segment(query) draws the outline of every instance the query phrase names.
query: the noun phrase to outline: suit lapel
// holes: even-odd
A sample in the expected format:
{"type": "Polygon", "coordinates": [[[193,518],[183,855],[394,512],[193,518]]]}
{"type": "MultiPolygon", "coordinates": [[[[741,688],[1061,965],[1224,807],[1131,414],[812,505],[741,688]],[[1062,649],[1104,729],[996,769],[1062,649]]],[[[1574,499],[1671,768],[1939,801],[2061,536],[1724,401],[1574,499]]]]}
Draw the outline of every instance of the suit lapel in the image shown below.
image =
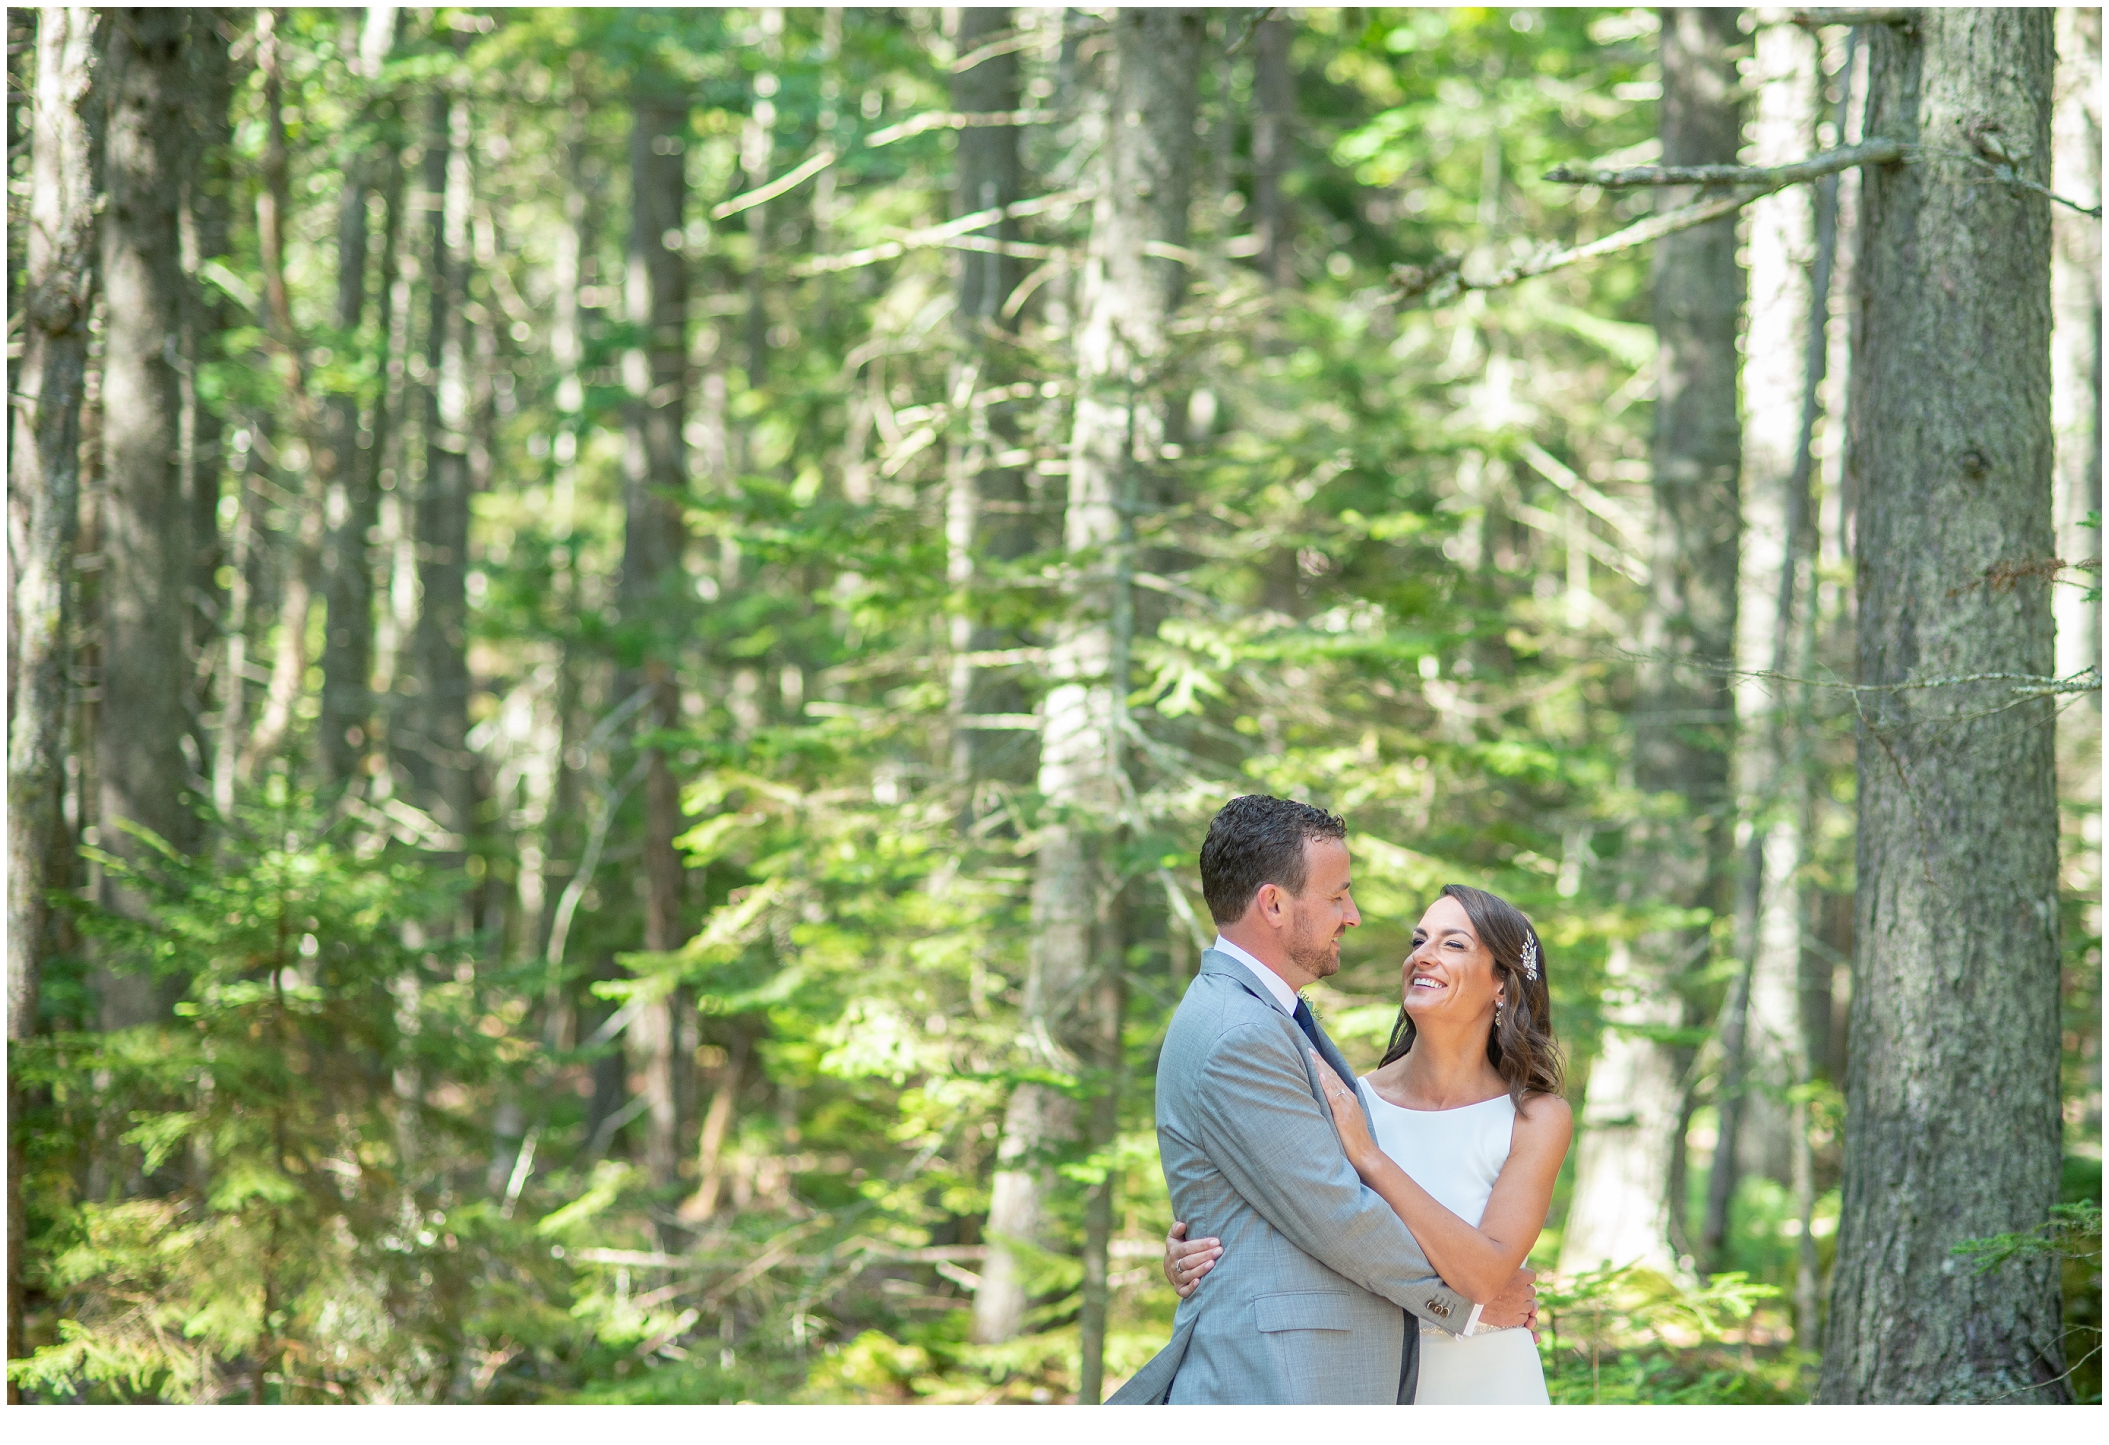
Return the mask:
{"type": "Polygon", "coordinates": [[[1331,1039],[1322,1023],[1318,1021],[1314,1010],[1313,1021],[1318,1035],[1320,1056],[1349,1087],[1354,1090],[1366,1124],[1374,1135],[1374,1122],[1367,1102],[1357,1082],[1357,1076],[1331,1039]]]}
{"type": "MultiPolygon", "coordinates": [[[[1301,1055],[1303,1032],[1288,1015],[1282,1013],[1277,1003],[1252,976],[1250,970],[1236,958],[1212,948],[1203,952],[1200,972],[1220,974],[1234,982],[1283,1020],[1296,1037],[1301,1055]]],[[[1356,1082],[1357,1076],[1314,1014],[1320,1056],[1337,1075],[1355,1091],[1367,1125],[1374,1133],[1374,1123],[1366,1100],[1356,1082]]],[[[1313,1093],[1323,1102],[1324,1095],[1315,1075],[1307,1066],[1313,1093]]]]}

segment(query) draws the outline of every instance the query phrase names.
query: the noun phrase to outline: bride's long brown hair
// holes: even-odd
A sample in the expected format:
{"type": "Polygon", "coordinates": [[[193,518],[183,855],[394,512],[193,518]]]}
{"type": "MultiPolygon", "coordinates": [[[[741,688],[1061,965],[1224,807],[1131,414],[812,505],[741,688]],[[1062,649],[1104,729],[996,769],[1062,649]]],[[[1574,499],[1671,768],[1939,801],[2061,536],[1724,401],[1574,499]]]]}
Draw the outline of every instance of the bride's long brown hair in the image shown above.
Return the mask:
{"type": "MultiPolygon", "coordinates": [[[[1487,1057],[1508,1086],[1511,1101],[1523,1113],[1527,1094],[1560,1094],[1563,1089],[1563,1062],[1551,1021],[1547,955],[1534,927],[1522,912],[1495,894],[1464,885],[1450,884],[1442,887],[1441,896],[1452,898],[1464,908],[1478,936],[1492,956],[1496,979],[1503,987],[1504,1006],[1498,1008],[1487,1042],[1487,1057]],[[1536,946],[1535,979],[1523,961],[1526,944],[1536,946]]],[[[1410,1052],[1418,1030],[1403,1003],[1380,1068],[1410,1052]]]]}

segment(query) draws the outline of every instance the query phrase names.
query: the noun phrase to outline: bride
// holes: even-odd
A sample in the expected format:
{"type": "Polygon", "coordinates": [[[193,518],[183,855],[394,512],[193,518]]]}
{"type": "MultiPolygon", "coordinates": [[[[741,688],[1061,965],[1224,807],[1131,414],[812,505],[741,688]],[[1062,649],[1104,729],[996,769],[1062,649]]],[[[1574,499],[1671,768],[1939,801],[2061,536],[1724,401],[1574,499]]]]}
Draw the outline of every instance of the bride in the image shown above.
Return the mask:
{"type": "MultiPolygon", "coordinates": [[[[1364,1183],[1391,1204],[1448,1286],[1476,1302],[1493,1299],[1527,1257],[1544,1225],[1556,1177],[1572,1137],[1572,1112],[1563,1097],[1542,949],[1529,919],[1507,901],[1477,888],[1448,884],[1417,925],[1402,971],[1402,1008],[1380,1067],[1358,1081],[1375,1127],[1373,1138],[1351,1088],[1312,1054],[1345,1150],[1364,1183]]],[[[1417,1404],[1550,1404],[1532,1333],[1522,1328],[1479,1330],[1456,1337],[1422,1324],[1417,1404]]],[[[1184,1240],[1185,1224],[1175,1222],[1167,1239],[1165,1273],[1182,1299],[1193,1291],[1223,1252],[1219,1239],[1184,1240]]]]}

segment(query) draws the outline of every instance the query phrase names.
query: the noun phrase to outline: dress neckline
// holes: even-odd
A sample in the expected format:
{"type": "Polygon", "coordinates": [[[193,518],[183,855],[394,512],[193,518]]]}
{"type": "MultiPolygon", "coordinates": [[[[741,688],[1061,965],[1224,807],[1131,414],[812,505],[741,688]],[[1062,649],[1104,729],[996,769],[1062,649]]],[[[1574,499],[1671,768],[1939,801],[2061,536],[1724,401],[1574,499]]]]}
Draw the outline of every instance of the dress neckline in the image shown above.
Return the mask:
{"type": "Polygon", "coordinates": [[[1357,1082],[1365,1087],[1369,1097],[1397,1112],[1430,1115],[1456,1114],[1499,1102],[1514,1103],[1506,1093],[1485,1100],[1440,1110],[1421,1110],[1395,1104],[1381,1095],[1368,1080],[1368,1076],[1361,1076],[1357,1082]]]}

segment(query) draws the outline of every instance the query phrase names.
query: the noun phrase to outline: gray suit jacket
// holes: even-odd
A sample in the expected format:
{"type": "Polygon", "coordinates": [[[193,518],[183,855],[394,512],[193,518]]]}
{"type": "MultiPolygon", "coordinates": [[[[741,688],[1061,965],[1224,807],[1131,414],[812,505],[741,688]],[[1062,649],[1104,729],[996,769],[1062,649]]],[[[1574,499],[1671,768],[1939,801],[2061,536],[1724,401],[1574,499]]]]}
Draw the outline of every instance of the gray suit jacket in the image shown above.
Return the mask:
{"type": "MultiPolygon", "coordinates": [[[[1155,1097],[1160,1155],[1176,1216],[1189,1224],[1189,1237],[1220,1236],[1225,1253],[1177,1312],[1172,1340],[1108,1403],[1411,1403],[1418,1363],[1416,1314],[1453,1333],[1463,1330],[1473,1305],[1444,1285],[1390,1205],[1362,1184],[1339,1144],[1303,1035],[1238,960],[1211,948],[1176,1012],[1160,1058],[1155,1097]]],[[[1355,1075],[1327,1039],[1321,1054],[1345,1080],[1355,1075]]]]}

